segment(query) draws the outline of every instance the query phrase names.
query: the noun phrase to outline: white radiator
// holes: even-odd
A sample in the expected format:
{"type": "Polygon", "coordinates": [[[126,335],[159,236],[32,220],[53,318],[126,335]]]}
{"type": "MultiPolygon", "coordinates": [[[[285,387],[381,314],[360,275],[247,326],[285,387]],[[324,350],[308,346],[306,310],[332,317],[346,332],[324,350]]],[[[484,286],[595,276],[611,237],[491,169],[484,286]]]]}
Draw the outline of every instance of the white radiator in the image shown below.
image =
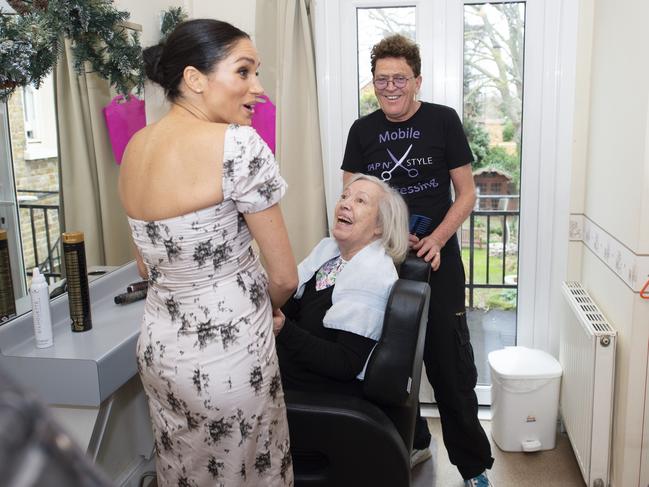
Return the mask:
{"type": "Polygon", "coordinates": [[[561,327],[560,350],[560,360],[563,370],[560,405],[562,419],[585,481],[589,487],[607,487],[609,483],[609,475],[614,383],[616,334],[587,292],[578,282],[563,282],[563,291],[572,313],[561,327]]]}

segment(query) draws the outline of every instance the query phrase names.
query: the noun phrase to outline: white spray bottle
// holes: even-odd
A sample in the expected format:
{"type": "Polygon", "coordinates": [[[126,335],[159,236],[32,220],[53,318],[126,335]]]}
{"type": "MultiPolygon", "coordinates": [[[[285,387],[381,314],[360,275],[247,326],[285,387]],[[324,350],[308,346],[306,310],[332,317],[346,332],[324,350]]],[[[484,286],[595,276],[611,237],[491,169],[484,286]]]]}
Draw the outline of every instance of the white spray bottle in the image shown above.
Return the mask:
{"type": "Polygon", "coordinates": [[[30,289],[32,304],[32,312],[36,345],[37,348],[46,348],[53,345],[53,337],[51,317],[48,285],[44,277],[36,266],[33,270],[32,281],[30,289]]]}

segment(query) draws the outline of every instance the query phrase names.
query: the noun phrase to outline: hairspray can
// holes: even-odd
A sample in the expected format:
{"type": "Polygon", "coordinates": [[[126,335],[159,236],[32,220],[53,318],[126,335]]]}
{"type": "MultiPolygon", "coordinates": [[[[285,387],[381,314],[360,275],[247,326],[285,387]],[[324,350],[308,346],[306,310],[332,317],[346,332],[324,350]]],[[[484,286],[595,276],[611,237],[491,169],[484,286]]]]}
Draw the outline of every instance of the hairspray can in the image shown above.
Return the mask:
{"type": "Polygon", "coordinates": [[[13,287],[8,244],[7,231],[0,228],[0,324],[3,323],[16,315],[15,299],[13,287]]]}
{"type": "Polygon", "coordinates": [[[33,268],[32,281],[30,291],[32,302],[32,314],[34,327],[35,343],[37,348],[46,348],[53,345],[53,334],[48,286],[47,282],[37,267],[33,268]]]}
{"type": "Polygon", "coordinates": [[[62,236],[64,258],[67,284],[70,315],[72,331],[77,332],[89,331],[92,327],[89,292],[85,251],[84,235],[83,232],[64,232],[62,236]]]}

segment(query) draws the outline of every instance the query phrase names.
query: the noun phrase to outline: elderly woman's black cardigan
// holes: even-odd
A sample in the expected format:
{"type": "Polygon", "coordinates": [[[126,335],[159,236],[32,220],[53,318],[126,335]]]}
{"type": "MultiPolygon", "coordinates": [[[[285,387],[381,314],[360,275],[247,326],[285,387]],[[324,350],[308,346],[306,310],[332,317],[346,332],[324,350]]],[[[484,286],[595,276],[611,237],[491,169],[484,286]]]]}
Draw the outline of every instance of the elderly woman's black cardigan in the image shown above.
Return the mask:
{"type": "Polygon", "coordinates": [[[332,304],[331,297],[335,286],[319,291],[315,290],[315,276],[305,284],[304,293],[300,299],[291,298],[282,309],[287,317],[283,328],[276,338],[278,354],[283,385],[285,389],[316,391],[342,392],[357,395],[361,394],[362,383],[355,378],[362,370],[376,341],[350,332],[324,328],[323,317],[332,304]]]}

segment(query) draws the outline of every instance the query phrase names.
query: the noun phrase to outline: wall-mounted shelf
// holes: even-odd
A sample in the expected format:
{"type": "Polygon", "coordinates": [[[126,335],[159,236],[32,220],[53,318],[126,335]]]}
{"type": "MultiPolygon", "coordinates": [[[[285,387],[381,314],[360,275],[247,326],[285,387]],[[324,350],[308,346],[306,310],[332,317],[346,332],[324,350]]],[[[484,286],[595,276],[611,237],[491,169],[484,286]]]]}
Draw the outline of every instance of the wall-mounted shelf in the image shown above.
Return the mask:
{"type": "Polygon", "coordinates": [[[145,301],[140,301],[127,305],[116,305],[113,300],[114,296],[123,292],[129,283],[140,280],[134,261],[90,283],[92,330],[81,333],[72,333],[70,325],[67,293],[51,301],[54,338],[54,346],[43,350],[35,347],[31,311],[0,327],[0,367],[23,387],[36,393],[41,399],[50,404],[85,406],[97,406],[137,373],[135,350],[145,301]]]}

